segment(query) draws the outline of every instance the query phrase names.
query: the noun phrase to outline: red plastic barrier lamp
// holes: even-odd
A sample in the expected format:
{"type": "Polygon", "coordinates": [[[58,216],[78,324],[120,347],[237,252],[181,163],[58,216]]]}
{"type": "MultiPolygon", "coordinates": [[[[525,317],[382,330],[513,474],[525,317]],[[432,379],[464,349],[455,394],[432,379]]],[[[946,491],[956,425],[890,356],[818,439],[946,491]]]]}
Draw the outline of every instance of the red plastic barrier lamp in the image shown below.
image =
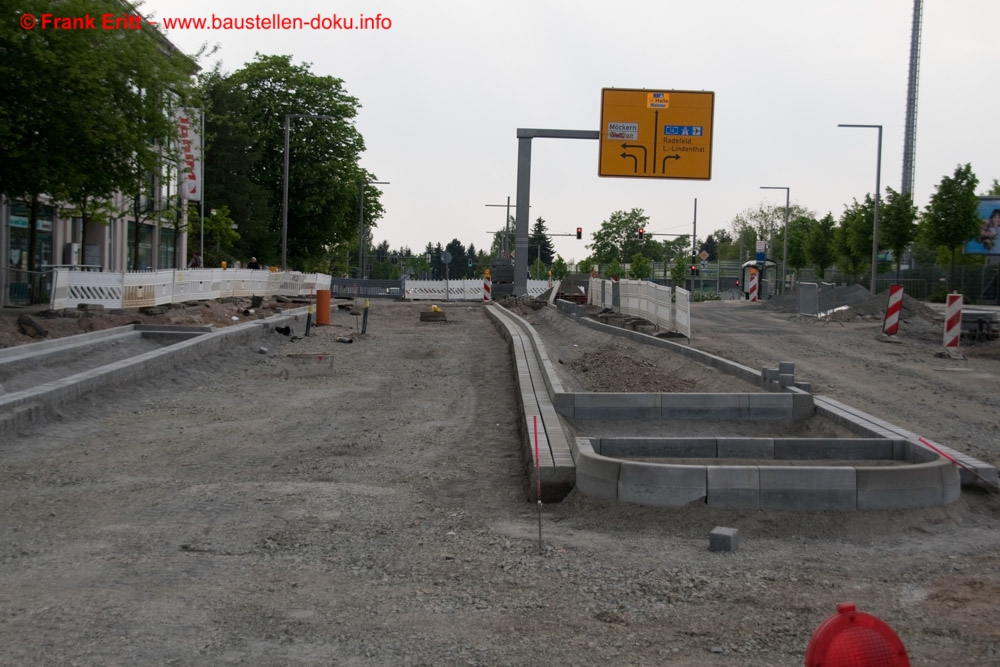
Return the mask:
{"type": "Polygon", "coordinates": [[[895,632],[882,620],[872,615],[856,611],[854,603],[842,603],[837,605],[837,613],[826,619],[813,634],[807,649],[805,661],[806,667],[909,667],[910,663],[904,645],[895,632]]]}

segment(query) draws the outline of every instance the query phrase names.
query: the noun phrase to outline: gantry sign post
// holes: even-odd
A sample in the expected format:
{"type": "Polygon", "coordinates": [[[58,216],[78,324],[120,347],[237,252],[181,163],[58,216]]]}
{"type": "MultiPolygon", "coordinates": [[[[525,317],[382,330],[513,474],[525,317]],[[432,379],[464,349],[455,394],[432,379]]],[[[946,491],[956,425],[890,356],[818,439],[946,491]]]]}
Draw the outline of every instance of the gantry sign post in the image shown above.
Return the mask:
{"type": "Polygon", "coordinates": [[[601,129],[597,131],[517,128],[518,147],[514,279],[514,296],[527,294],[527,287],[531,154],[532,138],[591,139],[600,142],[599,176],[709,180],[711,176],[711,150],[713,133],[714,92],[675,91],[660,89],[638,90],[606,88],[602,90],[601,129]]]}

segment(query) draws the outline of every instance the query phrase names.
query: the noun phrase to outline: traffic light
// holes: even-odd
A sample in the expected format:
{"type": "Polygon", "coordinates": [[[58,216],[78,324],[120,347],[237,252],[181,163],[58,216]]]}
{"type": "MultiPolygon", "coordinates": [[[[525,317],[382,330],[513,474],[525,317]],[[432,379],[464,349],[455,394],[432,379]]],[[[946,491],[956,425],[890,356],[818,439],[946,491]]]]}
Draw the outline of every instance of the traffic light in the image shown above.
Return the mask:
{"type": "Polygon", "coordinates": [[[469,259],[468,262],[468,268],[472,268],[473,264],[473,263],[472,259],[469,259]]]}
{"type": "Polygon", "coordinates": [[[643,239],[644,235],[644,228],[639,228],[638,233],[638,237],[639,239],[643,239]]]}
{"type": "Polygon", "coordinates": [[[690,268],[692,277],[693,276],[697,276],[698,274],[698,268],[697,264],[692,264],[690,268]]]}
{"type": "Polygon", "coordinates": [[[582,227],[577,227],[576,230],[576,237],[578,240],[582,239],[582,227]]]}

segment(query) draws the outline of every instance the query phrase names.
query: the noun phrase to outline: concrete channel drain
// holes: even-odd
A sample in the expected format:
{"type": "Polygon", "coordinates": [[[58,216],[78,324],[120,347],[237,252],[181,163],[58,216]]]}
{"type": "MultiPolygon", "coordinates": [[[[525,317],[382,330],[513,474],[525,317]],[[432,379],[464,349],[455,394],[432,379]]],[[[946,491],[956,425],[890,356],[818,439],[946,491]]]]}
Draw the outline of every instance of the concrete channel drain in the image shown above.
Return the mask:
{"type": "MultiPolygon", "coordinates": [[[[757,385],[764,393],[734,394],[609,394],[565,391],[557,379],[541,339],[526,321],[507,310],[493,306],[486,311],[508,341],[518,369],[523,415],[528,426],[540,417],[544,430],[542,455],[536,463],[528,436],[522,444],[532,472],[538,468],[546,502],[561,499],[573,488],[586,495],[617,502],[666,507],[700,503],[723,508],[838,511],[908,509],[944,506],[959,500],[962,483],[974,483],[974,477],[920,442],[918,436],[837,401],[810,393],[808,383],[794,382],[794,363],[782,362],[779,369],[755,370],[674,342],[589,321],[576,310],[563,313],[584,325],[693,358],[706,365],[706,372],[720,372],[757,385]],[[684,433],[683,420],[699,423],[698,433],[705,433],[705,424],[738,422],[738,429],[757,438],[719,432],[712,437],[588,436],[587,420],[600,420],[606,432],[608,423],[621,423],[620,435],[638,420],[663,423],[660,433],[684,433]],[[774,433],[788,432],[788,425],[818,418],[834,423],[844,435],[817,438],[761,436],[771,423],[774,433]],[[582,437],[566,438],[561,418],[569,422],[582,437]],[[571,456],[561,454],[565,442],[571,456]]],[[[994,483],[997,479],[997,468],[940,445],[934,445],[994,483]]]]}

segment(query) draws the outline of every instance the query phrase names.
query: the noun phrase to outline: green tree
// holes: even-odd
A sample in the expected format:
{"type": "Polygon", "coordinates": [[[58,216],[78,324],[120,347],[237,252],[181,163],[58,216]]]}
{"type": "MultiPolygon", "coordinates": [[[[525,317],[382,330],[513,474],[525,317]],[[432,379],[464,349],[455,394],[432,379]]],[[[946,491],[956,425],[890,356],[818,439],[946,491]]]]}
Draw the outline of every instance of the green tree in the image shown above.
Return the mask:
{"type": "MultiPolygon", "coordinates": [[[[131,191],[139,168],[144,169],[143,177],[155,172],[176,134],[172,102],[186,98],[195,66],[194,61],[175,51],[163,48],[162,34],[152,27],[141,31],[21,30],[19,20],[22,14],[40,15],[54,11],[52,1],[25,0],[0,7],[0,193],[14,199],[25,199],[29,208],[29,269],[34,269],[39,256],[37,245],[37,221],[43,193],[69,199],[88,223],[91,213],[99,213],[114,190],[131,191]]],[[[121,13],[121,4],[112,0],[65,0],[57,4],[60,16],[83,16],[121,13]]]]}
{"type": "Polygon", "coordinates": [[[509,216],[508,221],[507,228],[494,232],[491,247],[490,254],[495,257],[500,257],[506,252],[513,252],[516,240],[516,224],[514,216],[509,216]],[[506,245],[505,242],[505,235],[506,237],[506,245]]]}
{"type": "Polygon", "coordinates": [[[816,222],[815,226],[812,226],[805,241],[806,253],[809,261],[814,267],[819,278],[825,277],[825,271],[834,264],[836,255],[835,230],[837,229],[835,220],[832,213],[828,213],[825,217],[816,222]]]}
{"type": "Polygon", "coordinates": [[[210,146],[207,163],[234,165],[236,173],[226,175],[222,169],[206,169],[208,204],[230,203],[227,179],[253,195],[254,201],[266,197],[267,206],[248,214],[240,223],[246,226],[243,253],[272,258],[280,256],[282,235],[286,118],[288,125],[288,166],[287,253],[289,266],[305,269],[323,269],[330,264],[329,250],[341,241],[353,238],[359,246],[370,252],[370,233],[383,213],[379,188],[371,183],[377,176],[361,168],[358,162],[365,143],[354,122],[361,103],[347,92],[341,79],[313,74],[310,63],[294,64],[288,55],[257,55],[254,60],[232,74],[209,77],[205,92],[213,107],[225,111],[209,118],[208,133],[227,141],[210,146]],[[359,221],[362,191],[364,195],[364,221],[359,221]]]}
{"type": "Polygon", "coordinates": [[[846,207],[834,238],[838,264],[850,273],[859,273],[866,267],[870,266],[872,246],[872,233],[874,221],[874,201],[870,194],[866,194],[864,202],[860,203],[855,199],[850,207],[846,207]]]}
{"type": "Polygon", "coordinates": [[[547,278],[547,269],[545,264],[540,259],[536,259],[530,266],[530,274],[533,279],[540,280],[547,278]]]}
{"type": "Polygon", "coordinates": [[[706,238],[701,247],[708,255],[708,261],[717,261],[718,243],[715,237],[710,233],[706,238]]]}
{"type": "Polygon", "coordinates": [[[587,257],[577,263],[577,271],[580,273],[584,273],[588,274],[592,272],[595,263],[591,257],[587,257]]]}
{"type": "Polygon", "coordinates": [[[545,266],[550,264],[554,256],[554,251],[551,239],[548,235],[544,219],[542,217],[538,217],[533,225],[529,235],[529,259],[540,259],[545,266]]]}
{"type": "Polygon", "coordinates": [[[457,239],[454,239],[445,247],[445,251],[451,254],[452,260],[448,267],[448,272],[447,274],[450,279],[460,279],[464,278],[468,270],[468,263],[466,250],[463,244],[457,239]]]}
{"type": "Polygon", "coordinates": [[[958,165],[952,177],[944,177],[937,187],[921,218],[921,232],[930,243],[950,253],[950,290],[954,282],[954,269],[957,253],[968,240],[978,236],[981,225],[981,219],[978,212],[978,199],[974,191],[978,185],[978,179],[972,171],[970,164],[958,165]]]}
{"type": "Polygon", "coordinates": [[[916,237],[918,230],[916,222],[918,209],[912,204],[912,194],[900,194],[888,186],[884,203],[880,208],[879,231],[880,245],[892,250],[896,266],[896,276],[898,280],[900,272],[900,265],[903,254],[916,237]]]}
{"type": "Polygon", "coordinates": [[[595,231],[592,236],[593,243],[584,247],[592,250],[593,260],[603,265],[614,260],[621,262],[623,258],[630,257],[637,253],[646,254],[649,250],[645,243],[646,239],[639,240],[638,235],[638,230],[645,227],[650,219],[644,213],[642,209],[634,208],[629,211],[616,211],[612,213],[608,220],[603,221],[599,230],[595,231]]]}
{"type": "Polygon", "coordinates": [[[231,268],[234,259],[233,248],[240,238],[238,231],[234,227],[235,223],[228,208],[223,205],[216,209],[212,209],[205,219],[205,251],[204,264],[205,268],[221,266],[221,262],[225,260],[231,268]]]}
{"type": "MultiPolygon", "coordinates": [[[[757,240],[762,240],[770,242],[774,239],[776,230],[780,230],[783,225],[786,207],[768,204],[762,202],[754,208],[749,208],[734,217],[730,224],[731,235],[736,241],[742,245],[745,256],[754,254],[757,240]]],[[[775,254],[775,248],[768,248],[767,258],[773,258],[775,254]]]]}
{"type": "Polygon", "coordinates": [[[994,178],[991,186],[984,196],[996,197],[1000,197],[1000,180],[994,178]]]}
{"type": "Polygon", "coordinates": [[[612,258],[608,263],[606,268],[603,273],[608,277],[616,279],[620,279],[623,274],[621,264],[617,258],[612,258]]]}
{"type": "Polygon", "coordinates": [[[670,273],[674,285],[681,288],[685,285],[690,273],[689,270],[688,256],[678,256],[674,258],[670,273]]]}
{"type": "Polygon", "coordinates": [[[569,273],[567,264],[561,256],[557,255],[551,266],[551,270],[554,278],[560,280],[566,278],[569,273]]]}
{"type": "Polygon", "coordinates": [[[637,253],[632,256],[630,264],[629,277],[637,280],[651,277],[652,267],[650,260],[641,253],[637,253]]]}
{"type": "Polygon", "coordinates": [[[807,249],[807,245],[813,229],[819,222],[807,216],[799,216],[789,222],[789,234],[787,266],[793,269],[797,272],[809,264],[809,257],[807,249]]]}

